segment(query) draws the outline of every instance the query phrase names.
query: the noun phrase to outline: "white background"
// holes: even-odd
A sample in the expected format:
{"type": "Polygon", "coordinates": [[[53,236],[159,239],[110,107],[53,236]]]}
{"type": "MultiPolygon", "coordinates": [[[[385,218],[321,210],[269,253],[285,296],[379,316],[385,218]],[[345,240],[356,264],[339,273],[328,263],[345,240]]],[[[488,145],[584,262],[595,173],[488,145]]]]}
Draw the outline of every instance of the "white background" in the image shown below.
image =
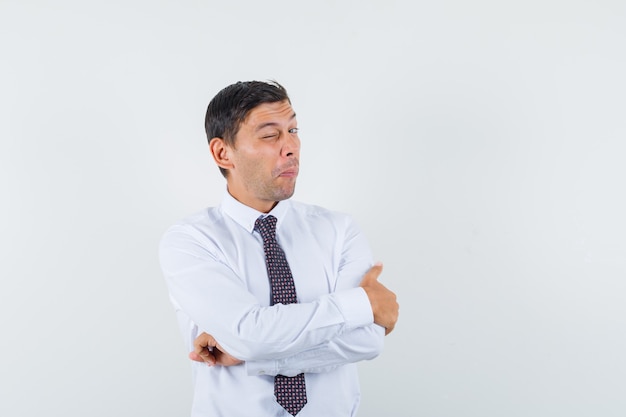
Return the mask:
{"type": "Polygon", "coordinates": [[[191,393],[189,368],[157,259],[157,244],[164,230],[178,218],[219,202],[225,183],[209,156],[202,124],[207,103],[219,89],[237,80],[276,79],[287,87],[298,115],[303,145],[301,174],[295,198],[353,214],[370,239],[376,258],[386,263],[382,280],[398,293],[402,316],[381,357],[361,365],[363,396],[360,417],[397,416],[626,416],[626,160],[626,4],[622,1],[451,1],[208,1],[72,1],[0,0],[0,255],[0,416],[124,417],[189,415],[191,393]]]}

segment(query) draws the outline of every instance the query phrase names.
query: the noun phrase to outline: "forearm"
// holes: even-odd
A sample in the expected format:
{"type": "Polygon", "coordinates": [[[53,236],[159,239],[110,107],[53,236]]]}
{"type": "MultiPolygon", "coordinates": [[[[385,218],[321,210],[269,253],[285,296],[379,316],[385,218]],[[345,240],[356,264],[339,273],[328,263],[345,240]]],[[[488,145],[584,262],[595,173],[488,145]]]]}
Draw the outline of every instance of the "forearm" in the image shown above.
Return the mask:
{"type": "Polygon", "coordinates": [[[372,359],[379,355],[382,350],[384,342],[384,328],[374,324],[352,330],[316,347],[279,360],[246,361],[248,375],[275,375],[280,374],[288,376],[293,376],[303,372],[308,373],[318,373],[327,372],[346,364],[372,359]]]}
{"type": "MultiPolygon", "coordinates": [[[[217,339],[226,350],[234,356],[247,361],[254,360],[278,360],[292,356],[326,343],[354,330],[372,323],[372,315],[365,295],[357,289],[322,296],[314,302],[300,304],[278,305],[267,307],[253,307],[222,334],[217,335],[217,339]]],[[[205,320],[209,329],[215,329],[217,325],[213,320],[205,320]]]]}

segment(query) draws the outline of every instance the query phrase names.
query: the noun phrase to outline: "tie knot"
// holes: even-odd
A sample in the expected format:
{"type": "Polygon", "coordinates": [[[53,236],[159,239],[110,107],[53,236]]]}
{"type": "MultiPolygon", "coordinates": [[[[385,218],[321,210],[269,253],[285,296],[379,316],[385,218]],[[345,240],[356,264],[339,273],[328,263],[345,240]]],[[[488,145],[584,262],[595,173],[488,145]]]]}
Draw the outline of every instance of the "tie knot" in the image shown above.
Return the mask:
{"type": "Polygon", "coordinates": [[[276,230],[277,218],[271,215],[264,217],[260,217],[256,220],[255,225],[255,229],[259,231],[264,241],[271,240],[276,240],[276,230]]]}

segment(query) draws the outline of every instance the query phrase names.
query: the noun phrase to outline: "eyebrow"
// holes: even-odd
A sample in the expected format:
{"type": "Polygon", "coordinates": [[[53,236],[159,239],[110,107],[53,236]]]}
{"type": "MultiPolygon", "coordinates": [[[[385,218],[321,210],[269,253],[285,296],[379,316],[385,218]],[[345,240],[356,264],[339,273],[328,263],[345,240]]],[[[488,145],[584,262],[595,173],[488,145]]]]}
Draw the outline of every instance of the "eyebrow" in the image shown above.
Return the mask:
{"type": "MultiPolygon", "coordinates": [[[[255,132],[262,130],[264,128],[278,125],[280,123],[272,122],[268,122],[260,125],[255,128],[255,132]]],[[[290,118],[289,121],[290,121],[296,118],[296,113],[294,112],[290,118]]]]}

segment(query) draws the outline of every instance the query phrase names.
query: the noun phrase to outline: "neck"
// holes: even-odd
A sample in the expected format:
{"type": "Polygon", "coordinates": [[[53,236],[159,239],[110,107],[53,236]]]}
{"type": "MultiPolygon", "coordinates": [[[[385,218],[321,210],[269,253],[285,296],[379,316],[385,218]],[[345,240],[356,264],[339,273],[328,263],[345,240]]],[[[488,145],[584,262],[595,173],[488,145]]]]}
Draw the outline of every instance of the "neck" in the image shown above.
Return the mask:
{"type": "Polygon", "coordinates": [[[271,201],[263,200],[244,195],[233,191],[231,187],[227,187],[229,194],[234,198],[241,203],[258,211],[262,213],[269,213],[278,203],[278,201],[271,201]]]}

